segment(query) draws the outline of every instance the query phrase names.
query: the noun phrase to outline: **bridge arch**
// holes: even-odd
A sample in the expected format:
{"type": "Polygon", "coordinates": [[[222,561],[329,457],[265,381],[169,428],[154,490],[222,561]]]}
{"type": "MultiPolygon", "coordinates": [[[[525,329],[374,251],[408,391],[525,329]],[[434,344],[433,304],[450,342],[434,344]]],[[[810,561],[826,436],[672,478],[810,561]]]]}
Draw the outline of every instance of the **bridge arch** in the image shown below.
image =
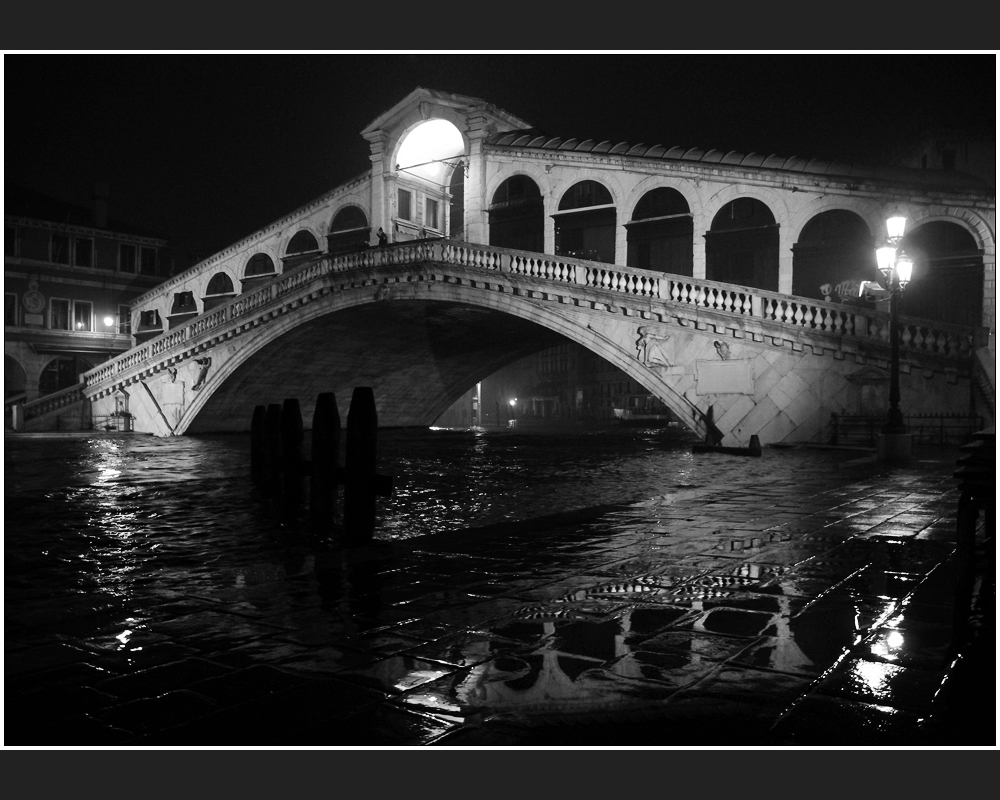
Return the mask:
{"type": "Polygon", "coordinates": [[[703,423],[688,401],[669,384],[669,375],[661,375],[635,357],[633,342],[623,348],[608,336],[600,336],[558,307],[539,306],[528,297],[462,286],[406,282],[408,297],[384,301],[374,300],[370,286],[328,294],[274,323],[267,336],[257,336],[226,347],[226,356],[218,360],[204,385],[196,392],[174,428],[175,433],[214,431],[210,423],[199,424],[198,417],[211,405],[210,418],[226,417],[245,430],[255,405],[280,402],[304,380],[315,381],[298,396],[308,425],[316,393],[334,390],[341,404],[349,399],[351,386],[335,385],[339,374],[331,354],[339,342],[353,360],[363,351],[372,365],[368,374],[353,361],[349,378],[356,386],[371,381],[384,381],[376,392],[382,421],[384,410],[390,418],[406,417],[410,424],[429,425],[475,382],[527,355],[566,340],[580,344],[617,367],[658,397],[697,434],[704,435],[703,423]],[[451,353],[433,343],[424,351],[416,344],[406,357],[412,362],[414,352],[425,357],[422,363],[407,363],[405,376],[396,368],[380,371],[381,361],[402,342],[413,343],[425,334],[422,327],[403,337],[394,326],[412,318],[422,325],[429,318],[462,319],[463,330],[450,335],[451,353]],[[292,366],[297,346],[309,350],[313,377],[302,378],[302,365],[292,366]],[[273,393],[268,396],[264,376],[275,369],[289,372],[271,376],[273,393]],[[345,333],[365,329],[366,334],[352,343],[343,339],[345,333]],[[463,353],[472,342],[482,342],[482,352],[463,353]],[[372,320],[381,320],[388,329],[372,333],[372,320]],[[469,324],[490,326],[490,330],[468,328],[469,324]],[[493,325],[511,335],[496,334],[493,325]]]}

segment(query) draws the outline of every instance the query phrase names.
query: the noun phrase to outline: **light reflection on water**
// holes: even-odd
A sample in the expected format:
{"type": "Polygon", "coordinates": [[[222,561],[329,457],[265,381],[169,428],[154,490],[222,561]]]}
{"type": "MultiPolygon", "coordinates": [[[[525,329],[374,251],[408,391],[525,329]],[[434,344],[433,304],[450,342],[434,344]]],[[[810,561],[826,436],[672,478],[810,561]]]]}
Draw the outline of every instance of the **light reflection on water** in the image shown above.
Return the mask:
{"type": "MultiPolygon", "coordinates": [[[[490,604],[491,590],[538,584],[588,566],[588,546],[593,540],[595,564],[605,565],[603,529],[612,528],[638,572],[540,594],[538,608],[498,597],[495,613],[516,615],[499,627],[480,629],[481,618],[465,618],[461,602],[448,606],[448,585],[412,587],[330,556],[306,520],[284,521],[250,484],[248,436],[7,439],[6,445],[6,622],[9,641],[65,641],[108,654],[131,670],[194,652],[230,654],[233,649],[308,675],[345,669],[347,656],[329,644],[345,634],[360,635],[396,602],[405,616],[407,603],[422,592],[432,597],[450,637],[427,642],[419,654],[381,660],[372,678],[387,691],[415,690],[404,701],[415,708],[447,713],[478,707],[566,711],[600,704],[644,707],[651,701],[645,679],[678,687],[692,685],[711,672],[719,686],[738,681],[715,667],[730,658],[752,670],[777,671],[806,685],[894,610],[900,598],[876,594],[865,567],[880,544],[874,539],[856,545],[858,563],[841,568],[866,601],[835,595],[804,615],[805,598],[842,579],[817,572],[792,573],[738,560],[670,567],[684,553],[708,551],[716,531],[696,526],[673,537],[669,509],[674,500],[734,487],[765,468],[785,500],[816,491],[799,468],[809,461],[813,481],[835,458],[787,450],[764,460],[692,457],[689,438],[669,430],[582,429],[571,431],[381,430],[379,472],[394,474],[394,496],[378,500],[378,538],[399,539],[550,516],[578,509],[629,505],[594,521],[588,534],[567,523],[549,545],[549,561],[526,561],[510,550],[492,553],[489,574],[459,577],[458,586],[475,585],[483,604],[490,604]],[[472,671],[443,669],[440,664],[466,664],[472,671]],[[505,648],[522,642],[515,659],[505,648]]],[[[894,670],[860,665],[851,680],[870,695],[888,699],[894,670]]],[[[871,652],[889,662],[902,646],[900,633],[891,628],[871,652]]],[[[843,540],[797,542],[798,560],[830,549],[843,540]]],[[[455,559],[455,570],[473,569],[470,559],[455,559]]]]}

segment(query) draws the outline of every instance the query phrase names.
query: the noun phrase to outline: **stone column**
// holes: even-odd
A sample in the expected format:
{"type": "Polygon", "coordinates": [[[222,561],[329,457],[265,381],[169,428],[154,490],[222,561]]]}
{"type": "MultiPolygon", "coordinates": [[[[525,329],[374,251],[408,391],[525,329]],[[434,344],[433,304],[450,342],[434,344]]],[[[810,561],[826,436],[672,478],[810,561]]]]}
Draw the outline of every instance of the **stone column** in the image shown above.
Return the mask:
{"type": "Polygon", "coordinates": [[[379,130],[366,135],[370,148],[370,159],[372,166],[370,189],[371,193],[371,218],[370,223],[373,233],[380,227],[392,237],[390,208],[388,200],[390,196],[388,184],[391,178],[392,171],[385,168],[385,153],[386,135],[384,131],[379,130]]]}
{"type": "Polygon", "coordinates": [[[465,186],[465,216],[466,240],[473,243],[487,244],[486,209],[489,201],[485,196],[486,170],[486,159],[482,142],[492,133],[492,127],[487,116],[481,112],[473,111],[466,119],[466,133],[470,141],[469,170],[465,186]]]}

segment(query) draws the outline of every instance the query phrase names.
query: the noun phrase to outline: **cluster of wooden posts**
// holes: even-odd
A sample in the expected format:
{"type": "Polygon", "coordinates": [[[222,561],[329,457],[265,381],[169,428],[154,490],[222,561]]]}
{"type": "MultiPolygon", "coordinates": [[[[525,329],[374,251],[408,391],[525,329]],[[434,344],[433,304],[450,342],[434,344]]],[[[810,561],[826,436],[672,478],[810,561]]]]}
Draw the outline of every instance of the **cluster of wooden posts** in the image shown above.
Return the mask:
{"type": "Polygon", "coordinates": [[[304,454],[304,431],[302,415],[298,399],[285,399],[282,404],[259,405],[255,407],[251,425],[251,479],[263,494],[273,500],[285,516],[296,518],[302,508],[308,479],[309,516],[313,524],[321,528],[332,527],[337,515],[338,485],[344,488],[343,531],[346,544],[363,544],[372,540],[375,526],[376,496],[390,496],[392,489],[392,477],[376,474],[378,420],[373,390],[368,387],[355,387],[347,417],[344,465],[340,465],[341,421],[334,392],[322,393],[317,397],[311,429],[311,458],[307,461],[304,454]]]}

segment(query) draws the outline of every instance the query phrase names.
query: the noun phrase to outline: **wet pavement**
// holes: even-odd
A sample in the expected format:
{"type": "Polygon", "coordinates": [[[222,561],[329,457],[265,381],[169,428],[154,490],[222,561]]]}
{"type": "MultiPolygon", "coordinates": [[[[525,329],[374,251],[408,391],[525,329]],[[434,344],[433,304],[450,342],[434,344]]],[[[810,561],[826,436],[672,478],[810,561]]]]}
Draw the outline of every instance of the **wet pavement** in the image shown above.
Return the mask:
{"type": "Polygon", "coordinates": [[[100,605],[81,624],[98,635],[41,635],[34,623],[59,618],[59,596],[25,620],[6,607],[4,746],[133,747],[831,747],[994,747],[996,740],[995,602],[994,532],[978,523],[975,592],[955,594],[956,450],[926,448],[911,462],[890,467],[847,455],[833,475],[828,462],[790,474],[770,471],[767,457],[743,460],[742,480],[733,480],[733,456],[714,454],[727,484],[676,492],[632,505],[561,514],[548,518],[345,549],[330,542],[280,569],[242,569],[228,590],[159,592],[156,626],[102,626],[100,605]]]}

